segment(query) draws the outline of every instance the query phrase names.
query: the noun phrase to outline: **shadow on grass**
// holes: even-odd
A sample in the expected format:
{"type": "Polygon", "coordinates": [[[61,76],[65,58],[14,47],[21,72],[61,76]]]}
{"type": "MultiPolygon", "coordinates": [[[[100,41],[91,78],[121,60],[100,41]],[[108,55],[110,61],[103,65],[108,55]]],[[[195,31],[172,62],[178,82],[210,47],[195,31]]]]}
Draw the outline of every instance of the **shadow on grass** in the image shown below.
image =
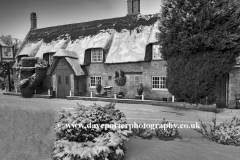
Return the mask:
{"type": "Polygon", "coordinates": [[[0,106],[0,159],[3,160],[50,160],[54,139],[53,127],[55,126],[54,119],[55,115],[53,111],[39,110],[34,110],[24,109],[23,107],[9,106],[0,106]]]}

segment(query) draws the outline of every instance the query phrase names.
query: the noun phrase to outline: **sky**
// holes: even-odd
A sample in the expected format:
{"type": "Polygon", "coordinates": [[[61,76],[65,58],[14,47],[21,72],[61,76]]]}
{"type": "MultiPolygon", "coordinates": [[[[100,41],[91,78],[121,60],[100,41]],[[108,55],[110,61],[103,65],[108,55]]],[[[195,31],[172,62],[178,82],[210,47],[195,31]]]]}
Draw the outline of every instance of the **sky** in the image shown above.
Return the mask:
{"type": "MultiPolygon", "coordinates": [[[[37,15],[37,28],[42,28],[61,25],[75,23],[86,22],[94,20],[106,19],[110,18],[126,16],[127,12],[127,0],[0,0],[0,35],[11,35],[16,38],[23,40],[30,29],[30,13],[34,11],[37,15]]],[[[141,0],[140,10],[141,14],[150,14],[159,12],[160,8],[160,4],[161,0],[141,0]]]]}

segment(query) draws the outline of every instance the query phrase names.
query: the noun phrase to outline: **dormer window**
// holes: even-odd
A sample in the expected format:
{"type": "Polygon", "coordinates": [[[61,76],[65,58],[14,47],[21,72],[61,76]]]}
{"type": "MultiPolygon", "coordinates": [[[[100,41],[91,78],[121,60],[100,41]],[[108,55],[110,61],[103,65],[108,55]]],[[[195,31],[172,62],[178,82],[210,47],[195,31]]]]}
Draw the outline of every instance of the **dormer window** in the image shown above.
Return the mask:
{"type": "Polygon", "coordinates": [[[53,55],[55,54],[49,54],[49,64],[50,66],[53,62],[53,55]]]}
{"type": "Polygon", "coordinates": [[[102,62],[103,60],[103,49],[92,49],[91,52],[91,62],[102,62]]]}
{"type": "Polygon", "coordinates": [[[161,53],[160,50],[161,46],[158,44],[153,44],[152,53],[153,51],[152,55],[152,59],[154,60],[158,60],[163,58],[161,53]]]}

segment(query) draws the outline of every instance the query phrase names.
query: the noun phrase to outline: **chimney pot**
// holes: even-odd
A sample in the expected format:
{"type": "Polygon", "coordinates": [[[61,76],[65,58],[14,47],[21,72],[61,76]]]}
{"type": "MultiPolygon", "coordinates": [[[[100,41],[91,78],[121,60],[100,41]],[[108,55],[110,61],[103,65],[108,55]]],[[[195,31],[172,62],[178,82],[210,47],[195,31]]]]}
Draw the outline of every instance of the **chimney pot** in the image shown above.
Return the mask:
{"type": "Polygon", "coordinates": [[[31,25],[31,30],[33,30],[37,28],[37,17],[36,13],[32,12],[30,15],[31,25]]]}
{"type": "Polygon", "coordinates": [[[140,0],[127,0],[128,12],[127,16],[128,15],[135,15],[140,14],[140,0]]]}

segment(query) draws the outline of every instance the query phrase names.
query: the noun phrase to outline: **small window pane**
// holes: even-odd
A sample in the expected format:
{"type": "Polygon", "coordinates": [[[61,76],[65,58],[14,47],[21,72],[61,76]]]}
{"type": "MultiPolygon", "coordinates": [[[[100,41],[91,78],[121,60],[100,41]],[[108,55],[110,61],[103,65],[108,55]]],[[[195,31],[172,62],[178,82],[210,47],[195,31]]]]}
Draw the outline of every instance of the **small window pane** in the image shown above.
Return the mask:
{"type": "Polygon", "coordinates": [[[66,78],[66,85],[70,84],[69,83],[69,76],[64,77],[66,78]]]}
{"type": "Polygon", "coordinates": [[[49,54],[49,64],[50,66],[53,62],[53,54],[49,54]]]}
{"type": "Polygon", "coordinates": [[[92,49],[91,51],[92,55],[91,53],[92,57],[92,62],[102,62],[103,60],[103,50],[101,49],[92,49]]]}
{"type": "Polygon", "coordinates": [[[61,75],[58,75],[58,84],[62,84],[61,79],[61,75]]]}
{"type": "Polygon", "coordinates": [[[157,89],[166,89],[167,88],[166,85],[166,77],[152,77],[152,88],[157,89]]]}
{"type": "Polygon", "coordinates": [[[152,48],[153,55],[152,53],[153,57],[151,58],[156,59],[162,59],[162,55],[160,51],[160,45],[153,45],[153,50],[152,48]]]}
{"type": "Polygon", "coordinates": [[[100,83],[102,83],[102,77],[97,76],[95,77],[91,77],[90,81],[90,85],[91,87],[95,87],[98,80],[100,80],[100,83]]]}

